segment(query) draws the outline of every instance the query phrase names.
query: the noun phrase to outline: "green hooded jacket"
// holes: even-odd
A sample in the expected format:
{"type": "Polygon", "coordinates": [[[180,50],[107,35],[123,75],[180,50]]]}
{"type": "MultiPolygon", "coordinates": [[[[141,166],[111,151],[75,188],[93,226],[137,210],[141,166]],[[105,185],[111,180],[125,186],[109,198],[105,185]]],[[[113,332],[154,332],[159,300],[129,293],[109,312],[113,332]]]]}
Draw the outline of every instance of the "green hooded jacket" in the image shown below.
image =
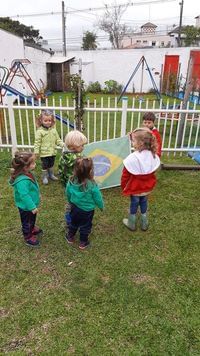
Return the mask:
{"type": "Polygon", "coordinates": [[[40,157],[44,157],[55,156],[57,151],[56,146],[58,146],[63,147],[64,145],[63,141],[61,140],[55,127],[45,128],[41,125],[36,132],[35,138],[34,149],[34,153],[40,155],[40,157]]]}
{"type": "Polygon", "coordinates": [[[100,210],[104,208],[104,204],[103,200],[102,195],[97,184],[94,182],[88,180],[86,187],[83,187],[83,184],[76,183],[69,180],[67,184],[65,193],[69,203],[76,205],[79,208],[85,211],[89,211],[94,210],[97,206],[100,210]]]}
{"type": "Polygon", "coordinates": [[[36,180],[33,181],[29,176],[22,174],[18,176],[17,176],[15,180],[13,181],[10,180],[10,184],[14,189],[14,195],[15,205],[25,211],[31,211],[38,207],[40,202],[40,195],[39,186],[36,180]]]}

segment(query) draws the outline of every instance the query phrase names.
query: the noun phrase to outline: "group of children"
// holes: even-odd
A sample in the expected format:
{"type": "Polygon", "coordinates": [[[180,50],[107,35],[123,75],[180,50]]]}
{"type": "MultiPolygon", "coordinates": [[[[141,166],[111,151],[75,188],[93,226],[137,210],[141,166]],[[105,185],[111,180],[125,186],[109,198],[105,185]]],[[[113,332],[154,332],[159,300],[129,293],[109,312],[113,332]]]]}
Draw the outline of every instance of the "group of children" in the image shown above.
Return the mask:
{"type": "MultiPolygon", "coordinates": [[[[65,188],[65,194],[67,202],[66,209],[66,218],[67,226],[66,241],[70,244],[74,244],[75,240],[75,236],[78,231],[80,236],[79,248],[82,250],[89,246],[89,236],[92,228],[92,224],[95,208],[104,209],[104,204],[101,192],[94,179],[94,168],[92,158],[83,157],[82,152],[87,141],[87,139],[80,131],[76,130],[70,131],[65,138],[65,143],[62,142],[55,127],[55,117],[51,111],[45,110],[39,116],[36,123],[37,129],[35,138],[34,153],[28,152],[16,152],[15,156],[12,161],[12,166],[10,184],[14,189],[14,198],[20,214],[23,235],[26,244],[35,247],[41,245],[37,236],[43,232],[40,228],[36,226],[36,220],[40,198],[39,186],[35,177],[32,172],[36,165],[36,159],[40,156],[42,168],[42,182],[46,185],[50,179],[54,181],[59,179],[54,174],[53,170],[56,154],[56,145],[65,148],[58,164],[60,179],[65,188]]],[[[130,139],[134,148],[134,152],[129,155],[124,161],[124,166],[121,178],[121,186],[123,195],[130,196],[130,213],[127,219],[123,219],[123,224],[132,231],[136,231],[136,219],[138,208],[140,206],[141,216],[141,230],[148,230],[147,211],[147,196],[153,189],[156,183],[156,179],[155,172],[158,168],[160,164],[161,146],[161,141],[160,134],[154,126],[155,115],[151,113],[146,113],[143,118],[143,127],[137,129],[130,133],[130,139]]]]}

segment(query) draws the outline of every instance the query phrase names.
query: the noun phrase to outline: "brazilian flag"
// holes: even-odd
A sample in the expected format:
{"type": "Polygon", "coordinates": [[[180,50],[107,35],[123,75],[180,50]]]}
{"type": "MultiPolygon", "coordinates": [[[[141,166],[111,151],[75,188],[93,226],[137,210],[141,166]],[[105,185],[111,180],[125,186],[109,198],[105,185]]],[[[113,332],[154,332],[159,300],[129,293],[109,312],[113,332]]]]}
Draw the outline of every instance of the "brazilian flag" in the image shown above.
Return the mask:
{"type": "Polygon", "coordinates": [[[101,189],[113,187],[120,185],[120,181],[123,164],[123,160],[129,155],[131,151],[131,147],[129,138],[129,136],[122,137],[108,140],[106,140],[92,143],[85,146],[83,154],[93,159],[94,167],[94,175],[95,180],[101,189]]]}

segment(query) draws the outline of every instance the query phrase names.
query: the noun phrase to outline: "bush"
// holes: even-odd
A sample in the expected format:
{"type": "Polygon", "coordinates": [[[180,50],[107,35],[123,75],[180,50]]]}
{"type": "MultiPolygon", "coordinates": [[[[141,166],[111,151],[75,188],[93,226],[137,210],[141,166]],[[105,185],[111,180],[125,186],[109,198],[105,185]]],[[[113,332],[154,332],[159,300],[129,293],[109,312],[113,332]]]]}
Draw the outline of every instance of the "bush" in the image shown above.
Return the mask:
{"type": "Polygon", "coordinates": [[[105,86],[104,89],[104,93],[113,94],[117,94],[121,93],[123,87],[122,84],[117,83],[117,81],[113,80],[109,80],[104,82],[105,86]]]}
{"type": "Polygon", "coordinates": [[[100,84],[97,80],[96,82],[90,82],[87,88],[87,92],[93,93],[97,93],[101,92],[102,89],[100,84]]]}

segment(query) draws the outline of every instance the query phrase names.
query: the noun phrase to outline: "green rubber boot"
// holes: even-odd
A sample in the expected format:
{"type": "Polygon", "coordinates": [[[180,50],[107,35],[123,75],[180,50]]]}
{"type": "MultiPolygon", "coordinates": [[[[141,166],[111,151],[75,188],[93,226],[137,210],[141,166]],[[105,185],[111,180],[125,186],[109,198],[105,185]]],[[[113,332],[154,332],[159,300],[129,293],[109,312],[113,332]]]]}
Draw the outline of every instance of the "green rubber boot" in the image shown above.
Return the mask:
{"type": "Polygon", "coordinates": [[[142,231],[146,231],[148,228],[148,223],[147,214],[141,214],[141,229],[142,231]]]}
{"type": "Polygon", "coordinates": [[[53,167],[51,168],[49,168],[48,171],[48,175],[51,180],[56,181],[59,179],[54,175],[53,167]]]}
{"type": "Polygon", "coordinates": [[[123,223],[129,230],[134,231],[136,230],[136,215],[134,214],[129,214],[128,220],[127,218],[123,219],[123,223]]]}
{"type": "Polygon", "coordinates": [[[44,185],[47,185],[48,183],[48,174],[47,170],[42,170],[42,181],[44,185]]]}

